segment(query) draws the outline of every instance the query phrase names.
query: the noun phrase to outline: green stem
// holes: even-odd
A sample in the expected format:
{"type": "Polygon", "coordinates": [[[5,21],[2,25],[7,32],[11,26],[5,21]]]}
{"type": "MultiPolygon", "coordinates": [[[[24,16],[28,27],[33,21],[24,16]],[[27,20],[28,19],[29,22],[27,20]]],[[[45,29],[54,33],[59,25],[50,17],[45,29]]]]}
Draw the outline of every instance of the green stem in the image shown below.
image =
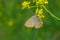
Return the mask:
{"type": "Polygon", "coordinates": [[[51,16],[60,21],[60,18],[57,17],[51,12],[43,5],[42,6],[51,16]]]}
{"type": "Polygon", "coordinates": [[[36,6],[29,6],[32,7],[38,7],[36,6]]]}
{"type": "Polygon", "coordinates": [[[40,6],[30,6],[31,8],[35,7],[39,8],[37,7],[42,7],[40,6]]]}

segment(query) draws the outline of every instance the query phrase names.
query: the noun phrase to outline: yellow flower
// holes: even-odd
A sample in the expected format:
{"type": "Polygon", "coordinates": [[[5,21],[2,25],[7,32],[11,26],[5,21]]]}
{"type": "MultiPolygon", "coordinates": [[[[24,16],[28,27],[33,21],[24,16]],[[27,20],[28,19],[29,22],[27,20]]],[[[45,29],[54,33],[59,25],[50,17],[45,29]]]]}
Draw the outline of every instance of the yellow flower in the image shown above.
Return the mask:
{"type": "Polygon", "coordinates": [[[38,10],[37,8],[36,11],[36,15],[40,18],[44,18],[45,16],[43,14],[43,9],[38,10]]]}
{"type": "Polygon", "coordinates": [[[43,15],[36,15],[40,18],[42,19],[46,16],[43,15]]]}
{"type": "Polygon", "coordinates": [[[43,0],[38,0],[37,2],[36,0],[36,5],[43,4],[43,0]]]}
{"type": "Polygon", "coordinates": [[[33,0],[33,2],[36,2],[38,0],[33,0]]]}
{"type": "Polygon", "coordinates": [[[22,4],[22,9],[27,8],[25,7],[31,8],[29,6],[30,2],[24,1],[22,4]]]}
{"type": "Polygon", "coordinates": [[[40,9],[39,12],[39,14],[42,14],[43,13],[43,9],[40,9]]]}
{"type": "Polygon", "coordinates": [[[38,7],[36,10],[36,14],[37,14],[39,10],[38,11],[38,7]]]}
{"type": "Polygon", "coordinates": [[[40,9],[40,11],[37,7],[36,12],[36,14],[42,14],[43,13],[43,9],[40,9]]]}
{"type": "Polygon", "coordinates": [[[47,0],[43,3],[48,4],[48,1],[47,0]]]}
{"type": "Polygon", "coordinates": [[[44,4],[48,4],[48,1],[46,0],[37,0],[36,3],[36,5],[44,4]]]}
{"type": "Polygon", "coordinates": [[[38,0],[36,3],[37,7],[39,4],[38,0]]]}

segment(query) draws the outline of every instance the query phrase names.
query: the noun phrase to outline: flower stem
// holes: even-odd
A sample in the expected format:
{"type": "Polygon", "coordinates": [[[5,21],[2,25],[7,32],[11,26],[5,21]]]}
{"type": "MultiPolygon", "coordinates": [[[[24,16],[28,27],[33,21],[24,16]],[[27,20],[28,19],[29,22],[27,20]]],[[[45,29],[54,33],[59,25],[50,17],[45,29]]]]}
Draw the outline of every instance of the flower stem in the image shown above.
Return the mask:
{"type": "Polygon", "coordinates": [[[57,17],[51,12],[43,5],[42,6],[51,16],[60,21],[60,18],[57,17]]]}

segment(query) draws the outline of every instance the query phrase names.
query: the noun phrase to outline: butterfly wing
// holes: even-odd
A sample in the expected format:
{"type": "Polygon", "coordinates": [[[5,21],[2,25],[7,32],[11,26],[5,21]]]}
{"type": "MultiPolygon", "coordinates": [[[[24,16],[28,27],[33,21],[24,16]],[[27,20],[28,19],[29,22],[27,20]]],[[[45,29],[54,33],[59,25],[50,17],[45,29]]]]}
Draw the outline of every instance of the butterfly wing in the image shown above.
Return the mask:
{"type": "Polygon", "coordinates": [[[43,22],[39,22],[35,24],[37,25],[33,26],[37,29],[37,28],[41,28],[43,26],[43,22]]]}
{"type": "Polygon", "coordinates": [[[37,28],[41,28],[43,25],[43,23],[42,19],[40,19],[36,14],[34,20],[35,24],[34,27],[37,28]]]}
{"type": "Polygon", "coordinates": [[[28,19],[25,23],[26,28],[27,27],[31,27],[30,28],[34,27],[35,24],[34,21],[35,16],[32,16],[32,17],[28,19]]]}

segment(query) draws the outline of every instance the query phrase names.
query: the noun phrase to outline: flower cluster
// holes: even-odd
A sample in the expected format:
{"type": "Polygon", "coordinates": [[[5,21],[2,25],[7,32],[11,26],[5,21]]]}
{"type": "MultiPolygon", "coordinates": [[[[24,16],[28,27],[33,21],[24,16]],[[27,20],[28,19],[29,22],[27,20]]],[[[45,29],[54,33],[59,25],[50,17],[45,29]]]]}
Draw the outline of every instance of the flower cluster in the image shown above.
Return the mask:
{"type": "MultiPolygon", "coordinates": [[[[48,1],[46,0],[34,0],[32,1],[36,3],[36,7],[38,5],[39,6],[41,4],[48,4],[48,1]]],[[[27,8],[27,7],[30,8],[31,7],[30,4],[32,2],[28,1],[24,1],[22,4],[22,9],[27,8]]]]}
{"type": "Polygon", "coordinates": [[[44,4],[48,4],[48,1],[46,0],[37,0],[36,3],[36,5],[44,4]]]}
{"type": "Polygon", "coordinates": [[[28,8],[35,7],[37,8],[36,11],[37,16],[40,18],[44,18],[43,11],[43,9],[41,5],[42,5],[46,4],[44,5],[48,4],[48,1],[46,0],[33,0],[33,4],[35,1],[36,5],[34,6],[29,5],[31,4],[30,0],[29,2],[25,1],[22,3],[22,9],[28,8]],[[41,9],[38,8],[39,7],[41,6],[41,9]]]}
{"type": "Polygon", "coordinates": [[[38,17],[42,19],[43,17],[44,19],[43,10],[44,9],[36,9],[36,13],[38,17]]]}
{"type": "Polygon", "coordinates": [[[26,7],[30,8],[29,3],[30,5],[30,2],[24,1],[22,4],[22,9],[26,8],[26,7]]]}

